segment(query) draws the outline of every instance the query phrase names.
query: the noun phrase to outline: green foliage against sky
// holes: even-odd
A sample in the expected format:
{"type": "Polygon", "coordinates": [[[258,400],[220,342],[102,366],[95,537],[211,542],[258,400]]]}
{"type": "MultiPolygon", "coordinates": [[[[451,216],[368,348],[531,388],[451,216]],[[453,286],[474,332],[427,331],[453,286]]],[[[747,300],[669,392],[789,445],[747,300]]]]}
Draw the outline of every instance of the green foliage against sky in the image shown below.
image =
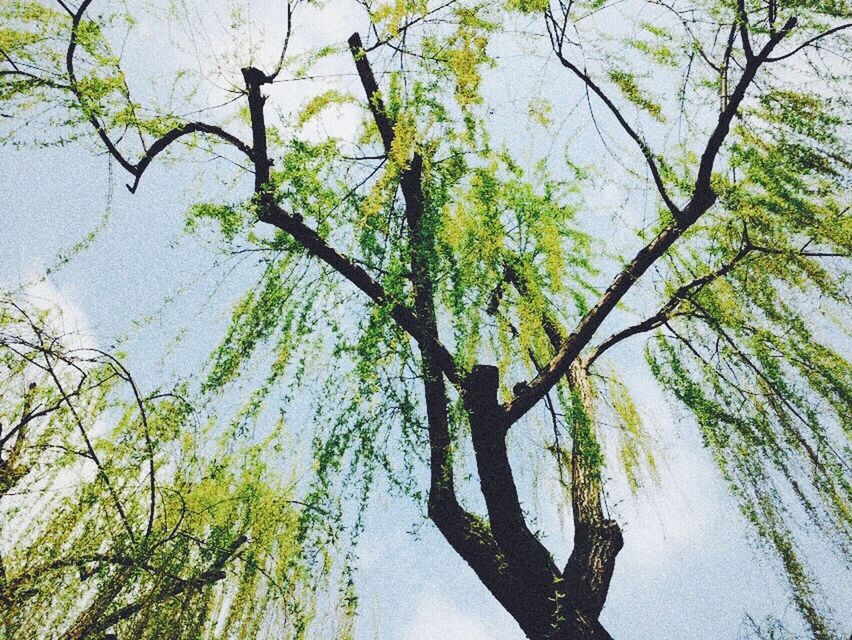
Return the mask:
{"type": "MultiPolygon", "coordinates": [[[[239,36],[215,56],[222,106],[204,106],[205,79],[186,69],[158,88],[149,102],[139,99],[121,47],[138,26],[133,8],[95,4],[87,13],[42,0],[0,0],[0,85],[1,139],[10,143],[57,144],[79,139],[108,152],[129,175],[131,190],[146,187],[148,166],[163,159],[228,157],[211,168],[230,196],[213,201],[203,193],[187,213],[187,231],[214,238],[219,249],[256,258],[259,276],[234,304],[230,326],[187,392],[226,411],[213,423],[186,432],[190,415],[168,397],[152,405],[143,431],[139,402],[116,414],[107,385],[82,413],[116,415],[114,433],[103,441],[129,494],[115,497],[106,482],[86,481],[81,491],[53,501],[21,534],[43,567],[73,548],[78,559],[104,553],[100,540],[109,540],[111,555],[133,558],[133,567],[92,564],[91,592],[140,596],[151,617],[125,623],[132,637],[157,637],[157,623],[192,614],[219,637],[250,637],[276,623],[258,602],[280,598],[294,634],[309,617],[312,545],[324,527],[359,527],[371,488],[381,478],[426,508],[430,442],[422,396],[430,348],[399,319],[402,308],[426,323],[421,297],[425,280],[441,343],[448,351],[450,461],[461,478],[473,470],[465,383],[477,364],[492,363],[499,371],[498,399],[510,413],[536,393],[566,347],[611,298],[620,274],[630,281],[572,360],[589,377],[591,406],[564,375],[512,417],[553,455],[553,476],[569,469],[571,448],[596,481],[615,478],[635,493],[657,476],[658,457],[625,379],[643,365],[615,354],[627,338],[641,343],[655,380],[694,422],[757,537],[786,570],[793,600],[815,639],[839,637],[800,545],[810,530],[848,561],[852,536],[852,377],[849,367],[850,144],[848,2],[703,1],[441,2],[398,0],[357,4],[364,43],[352,55],[344,42],[320,42],[289,50],[314,2],[293,2],[279,30],[233,5],[229,30],[238,35],[276,33],[241,50],[239,36]],[[228,581],[193,590],[192,600],[158,597],[156,576],[188,565],[205,575],[243,535],[252,550],[228,555],[228,581]],[[260,161],[241,66],[265,72],[268,180],[252,193],[250,181],[260,161]],[[302,460],[283,446],[285,422],[310,404],[311,479],[297,497],[286,469],[302,460]],[[511,126],[494,116],[510,99],[514,57],[539,63],[548,86],[515,106],[511,126]],[[616,159],[604,173],[572,143],[575,120],[616,159]],[[381,287],[378,297],[322,256],[318,244],[329,246],[381,287]],[[353,71],[364,56],[376,70],[380,93],[366,100],[353,71]],[[161,471],[156,498],[128,488],[156,460],[161,471]],[[573,82],[593,117],[581,121],[560,91],[573,82]],[[414,233],[410,217],[410,176],[418,175],[422,210],[414,233]],[[664,241],[672,237],[645,275],[628,271],[664,241]],[[346,116],[354,121],[346,137],[316,125],[346,116]],[[517,140],[531,130],[550,143],[528,148],[517,140]],[[272,209],[287,213],[290,228],[270,223],[272,209]],[[602,188],[622,194],[619,206],[600,196],[602,188]],[[319,239],[306,241],[288,229],[305,227],[319,239]],[[347,72],[319,81],[328,64],[347,72]],[[620,208],[645,211],[639,222],[620,208]],[[128,515],[112,513],[120,500],[128,515]]],[[[35,615],[46,629],[77,606],[56,579],[56,593],[40,590],[4,624],[35,615]]],[[[73,426],[62,408],[38,437],[65,441],[73,426]]],[[[33,399],[23,386],[0,410],[13,415],[33,399]]],[[[10,352],[9,376],[25,375],[10,352]]],[[[6,561],[40,574],[13,553],[6,561]]],[[[42,404],[58,400],[37,384],[42,404]]],[[[50,457],[52,470],[72,464],[50,457]]],[[[191,22],[177,5],[171,15],[191,22]]]]}
{"type": "Polygon", "coordinates": [[[215,635],[232,638],[303,637],[314,615],[316,582],[329,569],[320,537],[309,533],[294,496],[295,472],[279,467],[280,450],[272,436],[256,441],[215,432],[216,422],[202,423],[179,389],[143,395],[119,360],[92,347],[76,344],[82,336],[63,330],[61,315],[34,307],[20,294],[4,297],[0,318],[3,385],[0,460],[0,508],[3,515],[3,542],[0,569],[0,638],[61,637],[65,639],[101,637],[108,629],[124,638],[207,638],[215,635]]]}

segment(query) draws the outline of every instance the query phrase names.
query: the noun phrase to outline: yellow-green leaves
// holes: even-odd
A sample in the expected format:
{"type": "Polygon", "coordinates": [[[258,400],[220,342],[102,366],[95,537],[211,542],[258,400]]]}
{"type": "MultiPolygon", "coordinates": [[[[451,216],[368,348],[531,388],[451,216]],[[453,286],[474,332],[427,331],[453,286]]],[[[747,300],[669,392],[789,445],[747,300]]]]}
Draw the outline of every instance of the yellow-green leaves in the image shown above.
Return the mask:
{"type": "Polygon", "coordinates": [[[549,127],[552,123],[553,106],[550,101],[542,98],[535,98],[528,103],[528,114],[531,120],[543,127],[549,127]]]}
{"type": "Polygon", "coordinates": [[[457,102],[463,110],[480,103],[479,89],[482,80],[480,66],[492,63],[486,52],[489,34],[497,26],[485,16],[485,5],[470,7],[458,7],[454,11],[458,21],[456,31],[448,38],[442,54],[447,61],[447,67],[455,80],[455,93],[457,102]]]}
{"type": "Polygon", "coordinates": [[[550,0],[507,0],[507,9],[514,10],[524,13],[538,13],[546,11],[550,5],[550,0]]]}
{"type": "Polygon", "coordinates": [[[373,9],[371,18],[373,23],[383,35],[387,35],[391,37],[397,37],[408,21],[423,16],[428,10],[428,0],[385,0],[373,9]]]}
{"type": "Polygon", "coordinates": [[[201,220],[211,220],[217,223],[220,231],[226,241],[233,242],[237,235],[245,228],[247,221],[247,214],[239,207],[233,205],[205,203],[197,203],[191,207],[187,215],[186,228],[190,231],[195,230],[201,220]]]}
{"type": "Polygon", "coordinates": [[[660,105],[649,97],[637,82],[636,75],[630,72],[618,69],[612,69],[609,73],[609,78],[617,87],[625,98],[638,107],[649,113],[655,119],[661,122],[666,122],[660,105]]]}
{"type": "Polygon", "coordinates": [[[658,480],[656,462],[653,450],[653,445],[646,430],[641,417],[627,387],[616,378],[614,372],[610,372],[607,398],[615,418],[616,438],[619,458],[631,491],[635,494],[643,484],[643,480],[647,477],[654,481],[658,480]]]}
{"type": "Polygon", "coordinates": [[[299,114],[297,120],[297,125],[302,126],[313,118],[320,114],[326,109],[333,106],[346,104],[354,102],[354,98],[350,94],[337,90],[333,89],[322,93],[312,98],[305,106],[299,114]]]}

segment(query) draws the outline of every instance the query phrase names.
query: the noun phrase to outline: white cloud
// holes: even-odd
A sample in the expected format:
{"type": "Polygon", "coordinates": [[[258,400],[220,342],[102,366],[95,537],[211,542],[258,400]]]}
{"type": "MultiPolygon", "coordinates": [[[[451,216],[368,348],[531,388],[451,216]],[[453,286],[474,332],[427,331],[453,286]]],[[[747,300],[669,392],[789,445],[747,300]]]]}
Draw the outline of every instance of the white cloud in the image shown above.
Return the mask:
{"type": "MultiPolygon", "coordinates": [[[[65,344],[74,348],[97,348],[97,343],[93,330],[87,316],[68,288],[60,286],[48,276],[32,276],[24,279],[29,283],[24,286],[24,296],[29,303],[41,309],[57,311],[53,329],[62,333],[65,337],[65,344]]],[[[27,274],[37,274],[44,271],[32,267],[27,274]]]]}
{"type": "Polygon", "coordinates": [[[428,594],[420,597],[414,618],[405,627],[402,634],[402,640],[492,640],[501,636],[494,627],[472,613],[461,609],[438,594],[428,594]]]}

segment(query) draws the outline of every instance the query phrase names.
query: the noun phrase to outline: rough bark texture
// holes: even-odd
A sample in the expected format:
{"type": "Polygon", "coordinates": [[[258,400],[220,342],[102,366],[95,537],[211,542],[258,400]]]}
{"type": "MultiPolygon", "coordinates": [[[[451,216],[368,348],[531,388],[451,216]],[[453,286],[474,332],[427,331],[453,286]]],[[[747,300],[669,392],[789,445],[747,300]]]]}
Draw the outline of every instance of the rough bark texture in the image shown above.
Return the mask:
{"type": "MultiPolygon", "coordinates": [[[[438,353],[419,340],[431,452],[430,517],[456,552],[470,565],[478,577],[529,637],[535,640],[602,639],[611,638],[598,621],[621,542],[620,531],[615,523],[604,519],[600,507],[600,483],[586,468],[578,451],[574,453],[574,506],[582,512],[584,520],[578,522],[574,551],[565,572],[559,570],[551,555],[527,525],[510,464],[506,439],[512,420],[498,401],[499,378],[496,367],[478,364],[460,384],[464,407],[468,415],[480,484],[488,514],[487,522],[467,513],[457,500],[454,487],[448,423],[448,400],[438,353]]],[[[415,316],[424,331],[438,339],[432,277],[428,267],[428,254],[434,249],[423,219],[427,209],[422,184],[422,160],[416,152],[401,178],[409,240],[415,316]]],[[[388,120],[379,89],[356,33],[349,42],[369,105],[387,153],[394,139],[393,123],[388,120]]],[[[561,336],[551,321],[549,334],[555,344],[561,336]]]]}

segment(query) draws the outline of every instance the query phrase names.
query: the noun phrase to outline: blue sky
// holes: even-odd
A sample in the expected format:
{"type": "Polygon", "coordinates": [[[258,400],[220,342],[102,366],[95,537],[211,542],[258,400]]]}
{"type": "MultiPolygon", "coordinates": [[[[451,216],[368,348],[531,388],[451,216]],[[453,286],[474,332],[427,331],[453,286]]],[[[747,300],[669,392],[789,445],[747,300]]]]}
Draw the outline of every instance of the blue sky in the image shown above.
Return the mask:
{"type": "MultiPolygon", "coordinates": [[[[190,373],[217,342],[226,323],[228,305],[250,280],[251,268],[239,270],[210,298],[219,270],[204,276],[220,257],[200,240],[183,234],[186,208],[201,195],[221,193],[224,188],[209,177],[217,163],[194,164],[154,163],[134,196],[122,187],[127,178],[102,155],[90,144],[44,149],[0,148],[0,284],[11,286],[42,280],[31,292],[61,307],[104,348],[120,343],[137,378],[155,384],[159,376],[190,373]],[[43,280],[44,271],[61,253],[98,225],[108,209],[109,219],[92,246],[60,270],[43,280]],[[173,303],[161,314],[163,299],[184,287],[173,303]],[[137,322],[153,314],[162,318],[137,328],[137,322]],[[174,347],[170,338],[185,330],[185,337],[174,347]]],[[[661,484],[637,498],[627,497],[612,506],[625,530],[626,546],[619,558],[603,621],[615,638],[737,638],[746,612],[758,619],[774,614],[795,627],[797,623],[776,564],[752,549],[742,523],[692,425],[668,405],[650,381],[643,365],[638,365],[627,380],[660,448],[661,484]]],[[[474,640],[523,638],[513,622],[419,512],[402,499],[380,492],[372,503],[360,551],[359,591],[362,598],[357,638],[399,638],[403,640],[474,640]]],[[[529,92],[564,90],[549,84],[546,72],[525,74],[516,87],[487,87],[506,111],[495,114],[497,125],[522,154],[537,142],[536,133],[515,131],[510,113],[529,92]]],[[[148,78],[192,58],[191,51],[171,59],[164,52],[164,38],[149,15],[140,24],[140,38],[127,44],[127,61],[143,53],[148,78]]],[[[568,556],[570,536],[559,524],[563,510],[554,478],[543,478],[544,490],[531,498],[558,561],[568,556]]],[[[308,18],[304,42],[321,38],[342,42],[352,31],[351,14],[332,6],[308,18]]],[[[614,223],[607,216],[620,196],[602,188],[598,199],[608,213],[590,224],[604,234],[623,224],[641,225],[645,214],[641,206],[614,223]]],[[[587,134],[574,142],[574,152],[590,160],[602,153],[596,138],[587,134]]],[[[347,131],[354,115],[343,111],[317,125],[327,131],[347,131]]],[[[521,432],[511,442],[518,461],[532,445],[521,432]]],[[[279,90],[284,101],[317,89],[288,86],[279,90]]],[[[837,604],[852,590],[847,573],[834,593],[837,604]]],[[[618,353],[641,364],[641,344],[618,353]]],[[[576,94],[555,95],[557,109],[572,103],[576,94]]],[[[143,85],[140,91],[157,95],[156,85],[143,85]]],[[[201,73],[210,73],[206,58],[200,64],[201,73]]],[[[827,576],[837,575],[828,564],[827,576]]]]}

